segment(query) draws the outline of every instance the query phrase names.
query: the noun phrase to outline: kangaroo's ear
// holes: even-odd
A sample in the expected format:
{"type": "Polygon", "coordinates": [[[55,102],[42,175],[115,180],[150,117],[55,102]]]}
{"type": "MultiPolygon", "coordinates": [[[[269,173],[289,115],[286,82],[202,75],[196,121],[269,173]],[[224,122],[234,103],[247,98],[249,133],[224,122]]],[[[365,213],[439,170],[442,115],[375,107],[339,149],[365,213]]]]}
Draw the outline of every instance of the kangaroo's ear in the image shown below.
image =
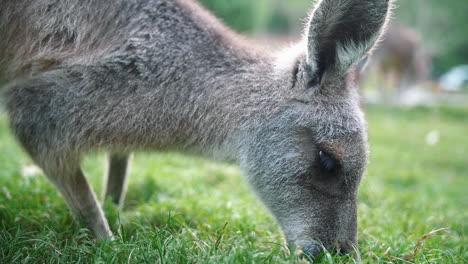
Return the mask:
{"type": "Polygon", "coordinates": [[[317,4],[311,15],[307,38],[307,66],[309,74],[312,79],[320,79],[325,72],[332,71],[341,74],[348,70],[351,66],[359,61],[375,44],[380,37],[384,28],[390,12],[392,0],[321,0],[317,4]]]}

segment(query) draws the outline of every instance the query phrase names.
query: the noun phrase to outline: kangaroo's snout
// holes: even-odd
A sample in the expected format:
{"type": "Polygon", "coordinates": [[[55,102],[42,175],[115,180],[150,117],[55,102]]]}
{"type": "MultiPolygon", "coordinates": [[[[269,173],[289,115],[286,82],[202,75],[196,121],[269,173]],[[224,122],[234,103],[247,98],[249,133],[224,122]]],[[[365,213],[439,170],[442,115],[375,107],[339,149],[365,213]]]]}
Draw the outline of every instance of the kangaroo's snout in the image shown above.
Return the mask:
{"type": "Polygon", "coordinates": [[[351,242],[348,240],[344,240],[346,241],[342,241],[337,244],[336,249],[337,252],[343,255],[346,255],[352,253],[354,250],[354,244],[355,246],[356,242],[351,242]]]}
{"type": "MultiPolygon", "coordinates": [[[[302,249],[302,256],[307,259],[314,259],[324,252],[324,247],[320,244],[316,242],[312,242],[312,243],[305,245],[302,249]]],[[[344,242],[339,242],[334,248],[335,252],[340,254],[345,255],[349,254],[353,252],[353,247],[351,243],[347,241],[342,241],[344,242]]]]}
{"type": "MultiPolygon", "coordinates": [[[[341,206],[341,210],[321,210],[312,218],[316,220],[308,222],[308,224],[303,226],[304,230],[299,236],[296,236],[294,241],[290,242],[302,246],[302,251],[309,256],[315,257],[324,252],[324,250],[335,253],[344,254],[348,254],[352,252],[357,243],[357,226],[355,206],[353,201],[349,206],[341,206]],[[348,210],[342,210],[346,208],[348,210]]],[[[293,232],[297,232],[295,229],[293,232]]]]}
{"type": "Polygon", "coordinates": [[[323,249],[323,247],[319,244],[315,242],[313,242],[307,245],[302,248],[303,253],[303,257],[308,258],[312,258],[312,259],[324,252],[323,249]]]}

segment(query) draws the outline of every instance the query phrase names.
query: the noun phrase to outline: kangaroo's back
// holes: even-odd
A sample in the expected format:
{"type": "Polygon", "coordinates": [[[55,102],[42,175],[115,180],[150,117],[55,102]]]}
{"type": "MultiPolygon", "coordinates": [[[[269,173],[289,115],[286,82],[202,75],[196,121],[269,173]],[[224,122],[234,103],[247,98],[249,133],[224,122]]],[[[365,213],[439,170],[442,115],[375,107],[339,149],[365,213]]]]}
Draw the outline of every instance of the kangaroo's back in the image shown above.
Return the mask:
{"type": "Polygon", "coordinates": [[[66,63],[88,63],[102,55],[116,49],[129,36],[133,21],[131,12],[134,7],[131,1],[114,1],[114,5],[110,5],[105,1],[89,1],[85,4],[80,1],[73,0],[57,1],[52,0],[36,1],[13,1],[7,0],[1,2],[2,8],[0,12],[0,30],[2,37],[0,41],[0,53],[1,65],[9,65],[4,74],[4,80],[35,72],[44,71],[54,66],[66,63]]]}
{"type": "MultiPolygon", "coordinates": [[[[166,63],[168,59],[179,61],[183,58],[196,59],[197,52],[190,52],[217,42],[230,42],[228,46],[236,46],[236,36],[207,12],[191,0],[157,0],[153,1],[141,0],[88,0],[84,1],[76,0],[48,0],[36,1],[32,0],[20,1],[2,0],[0,12],[0,66],[0,80],[6,81],[15,78],[45,71],[62,64],[75,64],[88,65],[111,56],[119,56],[119,53],[124,53],[138,45],[147,45],[147,50],[159,50],[161,54],[143,54],[147,56],[161,56],[160,61],[166,63]]],[[[216,58],[225,59],[228,57],[218,52],[216,58]]],[[[200,52],[201,57],[207,55],[200,52]]]]}
{"type": "Polygon", "coordinates": [[[246,120],[251,113],[243,114],[239,111],[233,112],[233,108],[241,108],[257,95],[250,93],[265,82],[255,82],[267,75],[262,72],[270,69],[258,66],[267,61],[265,56],[240,38],[192,0],[116,0],[90,0],[86,3],[78,0],[45,0],[20,3],[6,2],[2,15],[0,30],[7,37],[1,43],[3,65],[8,65],[0,75],[6,81],[14,79],[24,80],[35,87],[18,89],[21,85],[6,89],[9,93],[8,100],[12,120],[19,120],[26,116],[39,126],[33,129],[43,138],[32,145],[37,147],[41,142],[61,139],[62,144],[74,149],[86,149],[91,146],[116,146],[131,145],[139,148],[202,145],[221,145],[229,130],[240,125],[216,117],[220,114],[246,120]],[[61,135],[50,137],[40,131],[49,131],[51,119],[61,135]]]}

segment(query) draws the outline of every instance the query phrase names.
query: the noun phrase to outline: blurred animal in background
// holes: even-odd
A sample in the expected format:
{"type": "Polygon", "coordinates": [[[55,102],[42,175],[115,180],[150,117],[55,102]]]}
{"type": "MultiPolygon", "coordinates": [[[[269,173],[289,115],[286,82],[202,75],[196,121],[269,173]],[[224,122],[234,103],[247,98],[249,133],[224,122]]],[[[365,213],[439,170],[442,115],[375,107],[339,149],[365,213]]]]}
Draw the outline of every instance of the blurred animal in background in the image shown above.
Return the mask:
{"type": "Polygon", "coordinates": [[[431,63],[431,56],[423,41],[419,32],[409,26],[392,24],[388,27],[383,39],[374,51],[370,58],[363,61],[358,65],[360,70],[356,72],[356,79],[362,86],[368,81],[369,77],[374,76],[376,80],[375,87],[378,87],[380,100],[384,102],[393,102],[398,103],[402,98],[406,90],[416,86],[422,86],[430,79],[431,63]]]}

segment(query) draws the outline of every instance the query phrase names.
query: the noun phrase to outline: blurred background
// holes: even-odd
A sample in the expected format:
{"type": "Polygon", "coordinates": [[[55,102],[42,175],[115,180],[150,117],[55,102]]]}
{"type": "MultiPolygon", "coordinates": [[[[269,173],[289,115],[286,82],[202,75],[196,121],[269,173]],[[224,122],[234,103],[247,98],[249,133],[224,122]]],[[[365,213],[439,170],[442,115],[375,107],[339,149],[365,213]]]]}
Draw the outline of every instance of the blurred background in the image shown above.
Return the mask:
{"type": "MultiPolygon", "coordinates": [[[[387,32],[386,37],[357,77],[361,87],[366,103],[386,103],[412,105],[457,104],[467,104],[468,96],[468,1],[452,0],[398,0],[394,12],[394,19],[387,32]]],[[[204,5],[210,9],[227,24],[240,32],[248,34],[274,47],[278,47],[299,38],[302,32],[303,26],[307,19],[307,12],[316,0],[255,0],[200,0],[204,5]]]]}

